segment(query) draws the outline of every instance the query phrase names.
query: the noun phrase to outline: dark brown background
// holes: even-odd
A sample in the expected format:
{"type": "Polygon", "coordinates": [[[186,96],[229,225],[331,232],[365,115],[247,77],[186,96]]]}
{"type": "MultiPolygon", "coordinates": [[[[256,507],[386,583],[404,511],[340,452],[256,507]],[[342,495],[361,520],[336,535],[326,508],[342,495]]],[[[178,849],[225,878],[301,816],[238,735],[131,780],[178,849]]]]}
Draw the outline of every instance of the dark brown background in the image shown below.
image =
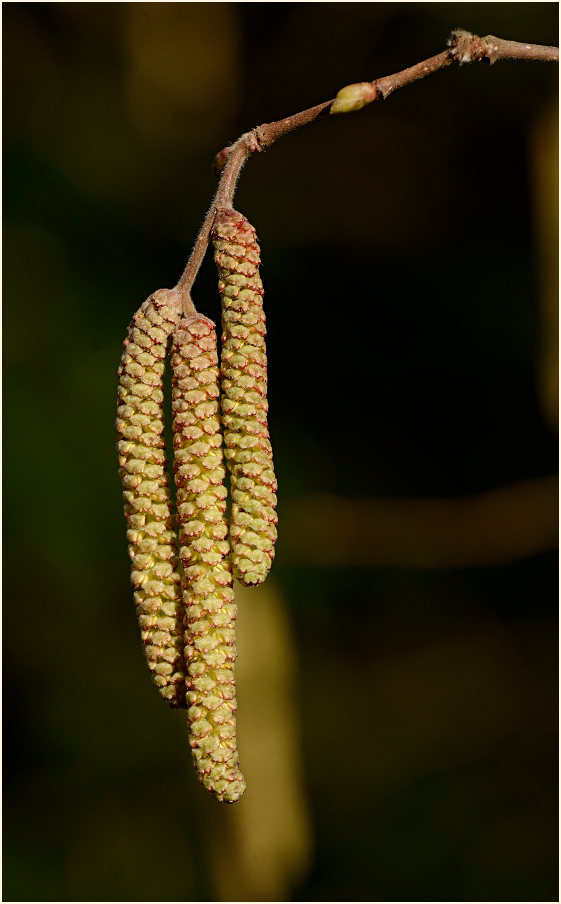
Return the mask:
{"type": "MultiPolygon", "coordinates": [[[[343,84],[389,74],[440,51],[454,26],[529,42],[557,44],[557,3],[407,4],[16,3],[4,5],[4,603],[5,749],[4,900],[557,900],[557,324],[557,66],[510,62],[448,69],[352,116],[327,119],[287,137],[246,165],[236,203],[256,227],[262,244],[270,361],[270,423],[279,482],[279,544],[270,582],[252,594],[240,594],[239,734],[248,791],[239,805],[225,809],[207,797],[192,773],[182,714],[168,712],[149,685],[134,620],[114,439],[116,369],[127,324],[146,295],[177,280],[214,191],[212,155],[243,131],[332,97],[343,84]]],[[[195,286],[195,304],[209,316],[219,318],[215,269],[208,259],[195,286]]]]}

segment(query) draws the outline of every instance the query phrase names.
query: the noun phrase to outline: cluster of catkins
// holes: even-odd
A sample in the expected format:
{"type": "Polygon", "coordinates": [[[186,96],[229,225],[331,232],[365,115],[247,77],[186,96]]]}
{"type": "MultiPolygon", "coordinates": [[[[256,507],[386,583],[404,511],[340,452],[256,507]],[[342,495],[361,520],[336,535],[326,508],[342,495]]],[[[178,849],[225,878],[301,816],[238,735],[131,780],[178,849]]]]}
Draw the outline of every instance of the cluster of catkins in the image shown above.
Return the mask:
{"type": "Polygon", "coordinates": [[[212,232],[222,305],[222,349],[219,364],[215,324],[200,313],[184,314],[182,293],[177,289],[159,289],[142,304],[129,326],[118,374],[117,440],[135,603],[146,659],[159,693],[173,707],[187,708],[190,741],[195,767],[204,786],[220,801],[235,802],[246,790],[237,750],[234,663],[236,655],[233,577],[248,587],[262,583],[271,567],[276,536],[276,486],[267,421],[267,371],[262,283],[259,274],[260,253],[255,231],[243,215],[229,208],[217,213],[212,232]],[[172,368],[173,469],[176,497],[173,505],[164,440],[164,369],[169,354],[172,368]],[[229,472],[231,500],[228,509],[225,462],[229,472]]]}

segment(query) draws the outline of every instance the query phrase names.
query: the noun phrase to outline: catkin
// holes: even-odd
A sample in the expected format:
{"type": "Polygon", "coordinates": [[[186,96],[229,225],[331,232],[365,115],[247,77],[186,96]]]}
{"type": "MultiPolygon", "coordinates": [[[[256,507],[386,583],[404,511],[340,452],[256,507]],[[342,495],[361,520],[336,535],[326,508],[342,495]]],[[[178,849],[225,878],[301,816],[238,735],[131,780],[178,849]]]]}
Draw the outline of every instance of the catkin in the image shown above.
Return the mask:
{"type": "Polygon", "coordinates": [[[236,738],[234,661],[236,657],[235,632],[236,607],[234,599],[228,528],[225,518],[226,496],[220,417],[216,336],[214,324],[202,315],[190,315],[182,320],[175,331],[172,350],[172,392],[175,482],[177,489],[177,516],[179,527],[179,553],[183,566],[183,596],[185,611],[185,658],[188,674],[186,683],[190,741],[195,767],[203,784],[218,800],[232,802],[239,800],[245,789],[245,781],[240,771],[236,738]]]}
{"type": "Polygon", "coordinates": [[[263,309],[263,285],[259,274],[260,252],[255,230],[244,216],[231,208],[218,212],[213,228],[213,238],[222,305],[221,402],[226,460],[230,474],[232,505],[230,524],[233,568],[235,577],[246,586],[263,583],[271,566],[277,533],[276,494],[277,488],[267,421],[267,363],[265,343],[265,317],[263,309]]]}
{"type": "Polygon", "coordinates": [[[128,523],[127,535],[135,603],[146,658],[155,684],[163,698],[173,707],[185,707],[185,670],[183,652],[183,609],[178,569],[177,544],[163,438],[163,379],[167,349],[171,334],[182,314],[181,294],[175,290],[160,289],[148,298],[134,316],[125,339],[118,375],[117,445],[126,516],[128,523]]]}

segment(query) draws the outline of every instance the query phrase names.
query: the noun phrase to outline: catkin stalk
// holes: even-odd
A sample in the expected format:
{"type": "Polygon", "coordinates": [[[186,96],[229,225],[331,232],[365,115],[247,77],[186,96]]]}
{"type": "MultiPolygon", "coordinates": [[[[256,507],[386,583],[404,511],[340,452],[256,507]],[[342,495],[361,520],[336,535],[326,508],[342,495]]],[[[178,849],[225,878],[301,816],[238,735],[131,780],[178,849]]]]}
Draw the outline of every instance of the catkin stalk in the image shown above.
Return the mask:
{"type": "Polygon", "coordinates": [[[263,583],[271,566],[277,534],[276,495],[277,488],[267,421],[267,363],[265,341],[265,317],[263,309],[263,285],[259,274],[260,252],[255,230],[244,216],[231,208],[217,213],[213,228],[213,238],[222,306],[221,401],[226,461],[230,472],[232,507],[230,522],[230,535],[234,576],[247,587],[263,583]]]}
{"type": "Polygon", "coordinates": [[[185,673],[183,653],[183,609],[178,571],[177,544],[167,470],[163,432],[163,380],[166,354],[171,334],[182,314],[181,294],[174,290],[160,289],[148,298],[134,316],[128,330],[118,372],[117,444],[126,518],[128,522],[127,535],[136,610],[146,657],[153,681],[163,698],[173,707],[185,707],[185,673]]]}
{"type": "Polygon", "coordinates": [[[188,674],[186,682],[190,741],[195,767],[204,786],[220,801],[235,802],[245,791],[245,781],[240,771],[236,737],[234,661],[236,657],[235,631],[236,607],[234,599],[228,528],[225,518],[226,494],[220,418],[216,337],[214,324],[204,316],[195,314],[184,318],[175,331],[172,350],[172,392],[175,482],[177,489],[177,516],[179,527],[179,553],[183,566],[183,598],[185,610],[185,658],[188,674]]]}

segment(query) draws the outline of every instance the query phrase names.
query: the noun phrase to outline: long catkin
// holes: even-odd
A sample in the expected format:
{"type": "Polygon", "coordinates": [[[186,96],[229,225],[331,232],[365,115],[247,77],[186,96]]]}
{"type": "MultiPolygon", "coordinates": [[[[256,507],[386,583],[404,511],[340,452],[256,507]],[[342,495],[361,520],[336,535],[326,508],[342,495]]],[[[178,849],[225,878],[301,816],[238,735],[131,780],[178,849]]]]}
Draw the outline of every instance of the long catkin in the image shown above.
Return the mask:
{"type": "Polygon", "coordinates": [[[175,482],[177,489],[177,516],[179,527],[179,553],[183,566],[183,596],[185,611],[185,658],[188,675],[186,682],[190,741],[195,767],[204,786],[220,801],[235,802],[245,791],[245,782],[240,770],[236,738],[234,661],[236,657],[235,624],[237,610],[234,599],[228,528],[225,518],[226,496],[220,417],[216,336],[214,324],[202,315],[191,315],[182,320],[175,331],[172,350],[172,392],[175,482]]]}
{"type": "Polygon", "coordinates": [[[182,314],[182,298],[176,290],[160,289],[148,298],[134,316],[128,330],[118,372],[117,444],[126,518],[128,522],[127,535],[136,610],[146,657],[153,681],[163,698],[173,707],[185,707],[185,672],[183,652],[183,612],[177,554],[177,542],[167,470],[163,432],[163,381],[166,355],[171,335],[182,314]]]}
{"type": "Polygon", "coordinates": [[[217,213],[213,228],[213,238],[222,306],[221,401],[226,459],[230,473],[232,505],[230,529],[234,575],[243,585],[250,586],[262,583],[268,574],[274,555],[274,545],[277,537],[276,492],[277,488],[267,418],[267,363],[265,341],[265,317],[263,309],[263,285],[259,274],[260,252],[255,231],[245,216],[231,208],[217,213]]]}

